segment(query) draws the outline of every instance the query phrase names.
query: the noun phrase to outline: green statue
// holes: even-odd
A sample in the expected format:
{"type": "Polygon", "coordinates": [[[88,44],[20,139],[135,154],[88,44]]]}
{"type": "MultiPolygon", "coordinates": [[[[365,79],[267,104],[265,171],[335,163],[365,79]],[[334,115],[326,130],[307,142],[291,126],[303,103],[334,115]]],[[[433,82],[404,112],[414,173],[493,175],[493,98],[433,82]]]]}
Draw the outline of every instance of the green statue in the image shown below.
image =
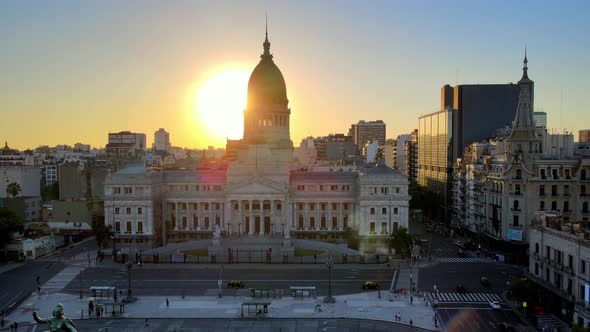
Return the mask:
{"type": "Polygon", "coordinates": [[[36,312],[33,312],[33,317],[36,322],[40,324],[47,324],[49,327],[51,332],[77,332],[72,320],[64,316],[64,308],[62,304],[57,304],[53,310],[53,317],[48,318],[44,319],[38,317],[36,312]]]}

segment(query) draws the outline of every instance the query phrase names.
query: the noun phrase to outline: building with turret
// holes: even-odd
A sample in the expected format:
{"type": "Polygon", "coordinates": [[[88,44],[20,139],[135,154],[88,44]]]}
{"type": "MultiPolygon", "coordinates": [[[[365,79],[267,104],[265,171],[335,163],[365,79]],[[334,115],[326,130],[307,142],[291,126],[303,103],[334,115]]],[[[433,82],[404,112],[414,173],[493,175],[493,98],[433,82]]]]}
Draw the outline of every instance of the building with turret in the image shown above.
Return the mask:
{"type": "Polygon", "coordinates": [[[512,127],[508,135],[470,144],[463,152],[463,158],[457,160],[454,171],[454,221],[459,225],[477,235],[484,241],[509,241],[513,243],[528,243],[528,230],[537,213],[546,212],[559,216],[565,222],[587,221],[590,216],[588,208],[590,184],[590,160],[576,158],[573,153],[573,135],[549,135],[546,130],[535,125],[534,117],[534,82],[528,77],[528,61],[525,54],[522,78],[519,82],[519,99],[512,127]]]}

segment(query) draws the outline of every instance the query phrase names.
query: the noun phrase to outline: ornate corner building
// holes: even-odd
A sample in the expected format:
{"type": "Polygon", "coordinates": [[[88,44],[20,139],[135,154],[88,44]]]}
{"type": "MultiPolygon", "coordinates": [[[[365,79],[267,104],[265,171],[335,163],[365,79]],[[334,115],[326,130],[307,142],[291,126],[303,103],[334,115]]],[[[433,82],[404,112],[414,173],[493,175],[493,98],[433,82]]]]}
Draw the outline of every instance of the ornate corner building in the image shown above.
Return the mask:
{"type": "Polygon", "coordinates": [[[155,170],[142,167],[128,167],[106,177],[105,184],[105,225],[112,227],[120,244],[138,247],[150,247],[174,241],[209,238],[217,228],[226,236],[239,237],[288,237],[329,240],[342,238],[347,231],[355,231],[361,238],[385,238],[397,227],[408,227],[409,206],[408,181],[406,176],[382,164],[356,171],[293,171],[293,144],[290,137],[290,116],[285,79],[274,62],[267,35],[263,44],[264,50],[249,80],[247,106],[244,112],[244,134],[242,140],[228,141],[226,152],[230,161],[225,167],[178,170],[155,170]]]}

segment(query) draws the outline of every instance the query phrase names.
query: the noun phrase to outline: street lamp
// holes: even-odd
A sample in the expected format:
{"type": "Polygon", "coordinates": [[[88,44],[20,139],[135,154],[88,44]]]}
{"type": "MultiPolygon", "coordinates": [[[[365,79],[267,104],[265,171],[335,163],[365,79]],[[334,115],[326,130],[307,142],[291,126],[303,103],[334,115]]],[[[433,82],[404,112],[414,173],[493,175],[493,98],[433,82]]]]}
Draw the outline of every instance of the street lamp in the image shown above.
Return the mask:
{"type": "Polygon", "coordinates": [[[324,298],[324,303],[335,303],[335,299],[332,295],[331,284],[331,270],[334,263],[331,256],[329,256],[326,262],[327,268],[328,266],[329,276],[328,295],[328,296],[324,298]]]}
{"type": "Polygon", "coordinates": [[[128,276],[128,297],[131,297],[132,292],[131,289],[131,272],[133,265],[133,264],[130,259],[127,264],[128,276]]]}

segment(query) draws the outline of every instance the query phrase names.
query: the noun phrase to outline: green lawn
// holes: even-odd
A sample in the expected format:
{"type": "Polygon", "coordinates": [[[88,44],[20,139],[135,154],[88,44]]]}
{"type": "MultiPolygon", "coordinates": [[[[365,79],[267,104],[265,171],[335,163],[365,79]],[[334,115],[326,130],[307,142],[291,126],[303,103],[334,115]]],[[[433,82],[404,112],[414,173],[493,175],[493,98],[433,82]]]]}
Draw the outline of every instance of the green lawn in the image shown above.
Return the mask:
{"type": "Polygon", "coordinates": [[[308,256],[319,255],[323,253],[323,251],[317,250],[305,249],[301,249],[295,248],[294,253],[295,256],[297,257],[304,256],[308,256]]]}
{"type": "Polygon", "coordinates": [[[208,249],[202,248],[204,249],[199,249],[181,250],[181,252],[182,252],[188,256],[208,256],[208,249]]]}

